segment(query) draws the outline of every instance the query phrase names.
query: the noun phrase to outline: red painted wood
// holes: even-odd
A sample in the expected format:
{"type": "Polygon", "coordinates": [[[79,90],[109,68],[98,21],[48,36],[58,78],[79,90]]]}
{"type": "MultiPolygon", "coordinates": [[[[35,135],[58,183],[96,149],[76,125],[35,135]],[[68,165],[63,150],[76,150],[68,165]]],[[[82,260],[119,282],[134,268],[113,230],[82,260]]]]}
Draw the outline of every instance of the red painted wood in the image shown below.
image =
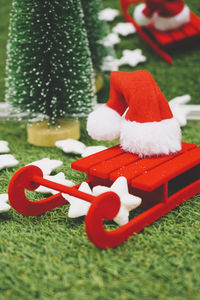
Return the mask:
{"type": "Polygon", "coordinates": [[[136,155],[129,153],[125,153],[125,152],[109,160],[106,160],[96,165],[91,167],[89,170],[89,174],[97,176],[101,178],[108,178],[110,173],[113,171],[122,167],[126,168],[129,164],[139,160],[139,159],[138,155],[136,155]]]}
{"type": "Polygon", "coordinates": [[[115,247],[119,245],[125,241],[132,235],[140,231],[145,227],[151,224],[158,219],[166,214],[179,205],[195,195],[200,192],[200,179],[189,185],[177,193],[172,196],[165,202],[160,203],[147,210],[143,213],[137,216],[131,220],[125,225],[115,230],[110,231],[106,231],[104,227],[103,223],[105,216],[106,211],[110,217],[114,217],[114,212],[119,208],[119,204],[116,199],[112,199],[112,206],[108,199],[104,198],[100,198],[92,204],[90,209],[87,215],[85,220],[86,224],[86,231],[90,240],[98,247],[103,248],[111,248],[115,247]]]}
{"type": "Polygon", "coordinates": [[[165,163],[138,177],[133,179],[131,185],[132,183],[132,186],[138,189],[146,190],[147,191],[151,191],[155,189],[164,183],[167,182],[173,178],[186,171],[199,164],[200,162],[200,147],[197,147],[197,148],[187,151],[181,155],[177,156],[165,163]]]}
{"type": "Polygon", "coordinates": [[[174,40],[171,34],[167,32],[163,32],[156,30],[153,28],[148,28],[148,30],[153,36],[160,45],[165,46],[168,44],[173,43],[174,40]]]}
{"type": "Polygon", "coordinates": [[[182,40],[186,38],[186,36],[182,30],[175,30],[177,31],[172,31],[171,33],[171,37],[172,37],[174,41],[178,41],[182,40]]]}
{"type": "Polygon", "coordinates": [[[25,194],[25,189],[30,190],[34,190],[38,188],[40,184],[33,182],[33,176],[37,176],[41,178],[43,177],[42,171],[38,167],[34,166],[29,166],[22,168],[15,173],[12,178],[9,184],[8,190],[9,200],[11,205],[15,210],[24,215],[29,216],[35,216],[43,213],[47,211],[55,208],[66,203],[67,202],[60,193],[56,195],[50,197],[39,201],[29,201],[25,194]]]}
{"type": "Polygon", "coordinates": [[[200,18],[195,15],[195,14],[191,12],[191,23],[199,32],[200,34],[200,18]]]}
{"type": "Polygon", "coordinates": [[[184,25],[180,28],[176,30],[172,31],[166,32],[159,31],[154,28],[151,26],[147,27],[147,29],[150,35],[151,35],[156,39],[157,43],[164,47],[168,46],[171,44],[172,45],[177,42],[183,41],[186,43],[190,41],[187,39],[195,36],[200,35],[200,20],[195,14],[191,12],[191,22],[184,25]]]}
{"type": "Polygon", "coordinates": [[[20,213],[27,216],[33,216],[40,215],[57,207],[67,203],[67,199],[63,198],[61,192],[66,193],[85,200],[91,202],[95,200],[94,196],[84,193],[80,191],[75,187],[69,187],[44,179],[41,169],[35,166],[28,166],[22,168],[15,173],[12,178],[9,184],[8,192],[9,198],[10,203],[13,208],[20,213]],[[41,185],[59,191],[58,194],[52,196],[38,201],[31,201],[27,198],[25,194],[25,190],[33,190],[37,189],[41,185]]]}
{"type": "Polygon", "coordinates": [[[157,41],[160,45],[165,46],[172,44],[177,41],[183,40],[187,40],[187,38],[198,34],[199,32],[200,34],[200,20],[195,14],[191,12],[191,19],[190,23],[186,24],[179,29],[173,31],[165,32],[159,31],[153,28],[152,26],[148,27],[147,27],[149,32],[157,41]]]}
{"type": "Polygon", "coordinates": [[[120,147],[118,144],[117,146],[115,146],[97,153],[91,156],[83,158],[79,160],[72,162],[71,167],[76,170],[84,172],[87,172],[89,168],[95,165],[104,160],[107,160],[111,158],[121,154],[124,152],[120,147]]]}
{"type": "Polygon", "coordinates": [[[118,177],[123,176],[127,178],[129,184],[132,180],[134,178],[157,166],[166,162],[169,160],[173,159],[175,156],[180,155],[184,152],[197,146],[193,144],[183,143],[182,144],[182,151],[176,154],[165,156],[156,157],[140,159],[140,160],[127,166],[123,166],[119,169],[111,173],[109,177],[111,181],[115,181],[118,177]]]}
{"type": "MultiPolygon", "coordinates": [[[[62,193],[65,193],[84,200],[89,202],[93,202],[95,198],[91,195],[80,191],[76,188],[80,185],[71,187],[60,184],[43,178],[39,176],[33,176],[32,181],[33,182],[38,184],[58,191],[62,193]]],[[[38,202],[39,204],[39,201],[38,202]]]]}
{"type": "Polygon", "coordinates": [[[187,37],[191,37],[197,34],[198,32],[198,30],[190,24],[188,25],[182,29],[184,33],[185,33],[187,37]]]}

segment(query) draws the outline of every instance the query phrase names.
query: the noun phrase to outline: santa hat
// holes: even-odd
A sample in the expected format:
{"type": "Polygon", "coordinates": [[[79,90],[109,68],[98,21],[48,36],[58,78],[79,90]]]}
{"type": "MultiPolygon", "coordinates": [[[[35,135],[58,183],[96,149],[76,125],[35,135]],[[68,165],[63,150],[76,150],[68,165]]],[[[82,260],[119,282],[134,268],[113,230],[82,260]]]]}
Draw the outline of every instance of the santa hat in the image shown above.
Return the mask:
{"type": "Polygon", "coordinates": [[[111,73],[110,98],[107,104],[91,113],[88,118],[87,127],[88,133],[94,138],[98,140],[111,140],[120,136],[120,143],[122,148],[126,151],[134,153],[140,156],[147,156],[169,154],[174,153],[181,150],[181,131],[178,122],[173,116],[167,101],[149,72],[145,71],[138,71],[127,73],[118,71],[111,73]],[[125,116],[121,116],[125,113],[125,116]]]}
{"type": "Polygon", "coordinates": [[[178,28],[190,21],[190,11],[188,7],[184,4],[183,0],[176,0],[170,1],[160,0],[146,0],[146,4],[141,4],[137,6],[134,12],[134,18],[136,22],[141,26],[146,26],[153,22],[155,28],[162,31],[173,30],[178,28]]]}

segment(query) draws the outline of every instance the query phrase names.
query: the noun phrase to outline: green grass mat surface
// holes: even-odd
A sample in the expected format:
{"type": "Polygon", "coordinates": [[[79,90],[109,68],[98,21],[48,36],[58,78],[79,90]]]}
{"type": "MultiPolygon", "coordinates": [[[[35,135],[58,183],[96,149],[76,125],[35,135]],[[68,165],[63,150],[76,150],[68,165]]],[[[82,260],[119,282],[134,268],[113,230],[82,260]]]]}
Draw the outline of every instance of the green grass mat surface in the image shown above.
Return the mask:
{"type": "MultiPolygon", "coordinates": [[[[27,299],[112,300],[156,299],[163,300],[200,300],[200,197],[197,195],[180,206],[115,249],[101,250],[95,247],[88,239],[84,230],[84,219],[71,219],[67,218],[68,204],[38,217],[24,217],[11,209],[8,213],[0,214],[0,299],[4,300],[27,299]]],[[[192,103],[200,104],[200,48],[173,53],[174,64],[170,66],[156,56],[148,46],[136,34],[127,38],[121,38],[121,43],[115,47],[119,58],[123,49],[132,49],[141,48],[148,61],[134,68],[124,67],[120,70],[127,71],[145,69],[151,72],[168,100],[176,96],[187,94],[192,95],[192,103]]],[[[18,167],[0,171],[0,193],[6,193],[9,181],[15,171],[28,163],[46,157],[63,160],[64,164],[53,173],[63,171],[68,179],[78,183],[86,179],[85,175],[70,168],[70,163],[80,157],[62,153],[60,149],[34,147],[27,143],[26,122],[0,121],[0,140],[8,140],[11,152],[20,162],[18,167]]],[[[4,101],[4,69],[5,65],[8,18],[10,7],[10,0],[0,0],[0,101],[4,101]]],[[[183,141],[200,144],[200,122],[193,121],[183,128],[183,141]]],[[[91,139],[87,134],[85,128],[85,120],[81,120],[81,139],[87,146],[102,144],[110,146],[116,143],[99,143],[91,139]]],[[[187,3],[196,14],[200,15],[200,7],[199,0],[188,0],[187,3]]],[[[99,95],[99,102],[107,101],[109,82],[107,77],[107,86],[99,95]]],[[[117,0],[104,0],[105,7],[120,8],[117,0]]],[[[110,26],[124,20],[120,15],[110,26]]],[[[42,199],[41,193],[38,198],[42,199]]]]}

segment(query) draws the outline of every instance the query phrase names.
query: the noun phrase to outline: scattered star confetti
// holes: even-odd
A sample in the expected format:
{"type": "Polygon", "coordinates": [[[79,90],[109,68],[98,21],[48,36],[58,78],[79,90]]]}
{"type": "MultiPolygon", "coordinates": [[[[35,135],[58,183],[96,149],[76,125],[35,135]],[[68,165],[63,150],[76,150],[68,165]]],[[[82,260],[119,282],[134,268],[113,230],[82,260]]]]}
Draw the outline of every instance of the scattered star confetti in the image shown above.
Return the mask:
{"type": "Polygon", "coordinates": [[[141,49],[136,49],[134,50],[125,50],[124,49],[123,54],[119,61],[119,65],[128,65],[132,67],[137,66],[139,63],[147,61],[145,56],[143,56],[142,51],[141,49]]]}
{"type": "Polygon", "coordinates": [[[200,105],[187,105],[187,103],[191,100],[191,96],[189,95],[184,95],[182,96],[176,97],[169,101],[169,104],[171,109],[174,116],[177,120],[179,122],[180,126],[184,126],[187,124],[187,120],[200,120],[200,105]]]}
{"type": "Polygon", "coordinates": [[[120,60],[116,59],[112,56],[108,56],[106,57],[105,57],[101,68],[103,72],[104,71],[105,72],[118,71],[119,61],[120,60]]]}
{"type": "MultiPolygon", "coordinates": [[[[62,195],[70,204],[69,210],[68,213],[68,217],[73,218],[75,218],[83,216],[87,214],[90,207],[91,203],[83,200],[79,198],[66,194],[62,194],[62,195]]],[[[92,193],[92,192],[88,184],[89,183],[83,182],[80,186],[78,190],[91,195],[92,193]]]]}
{"type": "Polygon", "coordinates": [[[10,152],[10,150],[8,146],[8,142],[6,141],[0,140],[0,153],[6,153],[10,152]]]}
{"type": "MultiPolygon", "coordinates": [[[[52,176],[44,176],[44,179],[50,180],[52,182],[58,183],[63,185],[71,187],[75,185],[72,181],[68,180],[65,178],[65,174],[62,172],[61,172],[57,174],[52,176]]],[[[58,191],[48,188],[49,187],[40,186],[34,191],[47,194],[53,194],[53,195],[58,193],[58,191]]]]}
{"type": "Polygon", "coordinates": [[[84,152],[86,147],[85,144],[79,141],[72,139],[65,139],[67,140],[62,140],[58,141],[55,143],[56,147],[57,147],[66,153],[71,153],[80,155],[84,152]]]}
{"type": "Polygon", "coordinates": [[[79,141],[72,139],[67,139],[65,140],[61,140],[56,142],[55,145],[66,153],[70,153],[80,155],[83,157],[85,157],[107,149],[107,147],[103,146],[91,146],[87,147],[85,144],[79,141]]]}
{"type": "Polygon", "coordinates": [[[7,202],[8,202],[8,194],[0,194],[0,213],[3,213],[9,211],[11,207],[7,202]]]}
{"type": "Polygon", "coordinates": [[[122,36],[127,36],[135,33],[136,31],[135,27],[130,23],[126,22],[128,23],[118,23],[112,30],[113,32],[118,34],[122,36]]]}
{"type": "Polygon", "coordinates": [[[48,158],[43,158],[43,159],[36,161],[33,162],[27,165],[34,165],[38,167],[42,170],[44,176],[45,175],[50,175],[53,170],[59,167],[63,164],[63,162],[59,160],[52,160],[48,158]]]}
{"type": "MultiPolygon", "coordinates": [[[[119,177],[112,185],[111,187],[99,186],[94,187],[92,191],[87,183],[85,182],[80,185],[79,190],[88,194],[97,196],[103,193],[110,191],[114,192],[120,197],[121,205],[120,209],[117,215],[113,220],[120,226],[126,224],[129,220],[129,211],[130,211],[138,207],[141,203],[141,198],[135,196],[129,193],[128,188],[127,181],[125,177],[119,177]]],[[[88,211],[91,204],[88,202],[76,197],[66,194],[62,194],[65,199],[70,203],[69,214],[67,215],[71,218],[74,218],[86,215],[88,211]]]]}
{"type": "Polygon", "coordinates": [[[118,70],[120,66],[124,65],[128,65],[132,67],[136,66],[141,62],[145,62],[147,57],[143,56],[142,51],[141,49],[136,49],[134,50],[124,50],[120,59],[115,59],[114,57],[110,56],[105,57],[105,58],[102,65],[102,71],[106,72],[107,71],[109,72],[118,70]]]}
{"type": "Polygon", "coordinates": [[[117,215],[114,219],[115,222],[120,226],[125,225],[129,220],[129,211],[130,211],[136,208],[140,205],[142,201],[141,198],[140,198],[129,193],[128,188],[128,186],[126,178],[121,176],[114,182],[110,188],[102,186],[97,186],[93,188],[93,192],[95,196],[99,195],[108,191],[110,191],[114,192],[120,197],[121,205],[120,209],[117,215]]]}
{"type": "Polygon", "coordinates": [[[82,157],[85,157],[96,153],[107,149],[107,147],[103,146],[88,146],[90,147],[86,147],[85,151],[82,153],[82,157]]]}
{"type": "Polygon", "coordinates": [[[0,155],[0,170],[6,168],[10,167],[14,167],[14,166],[18,165],[19,161],[15,159],[15,157],[13,155],[9,154],[2,154],[4,155],[0,155]]]}
{"type": "Polygon", "coordinates": [[[116,45],[116,44],[120,43],[120,39],[117,33],[111,33],[109,34],[103,39],[101,41],[102,44],[107,47],[116,45]]]}
{"type": "Polygon", "coordinates": [[[104,20],[108,22],[110,22],[114,20],[120,13],[119,10],[110,8],[107,8],[103,10],[99,13],[99,18],[100,20],[104,20]]]}

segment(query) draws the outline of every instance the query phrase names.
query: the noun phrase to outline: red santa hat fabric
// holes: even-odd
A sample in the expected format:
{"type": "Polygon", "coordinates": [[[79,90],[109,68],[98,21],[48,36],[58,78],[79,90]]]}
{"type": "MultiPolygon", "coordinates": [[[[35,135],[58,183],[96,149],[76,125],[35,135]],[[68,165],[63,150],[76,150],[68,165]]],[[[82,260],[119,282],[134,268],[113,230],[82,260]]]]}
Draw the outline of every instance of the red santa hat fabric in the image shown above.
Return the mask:
{"type": "Polygon", "coordinates": [[[190,11],[188,7],[184,4],[183,0],[145,0],[145,4],[141,4],[137,6],[134,12],[134,18],[137,23],[142,26],[146,26],[150,24],[150,23],[154,23],[155,28],[162,31],[173,30],[178,28],[190,21],[190,11]]]}
{"type": "Polygon", "coordinates": [[[146,71],[136,71],[131,73],[117,72],[112,72],[111,76],[110,97],[106,105],[96,110],[89,115],[87,125],[88,133],[94,138],[98,140],[109,140],[120,136],[120,143],[123,149],[130,152],[135,153],[141,156],[146,156],[168,154],[176,152],[181,149],[181,132],[178,123],[173,116],[167,101],[150,73],[146,71]],[[121,116],[125,113],[125,116],[121,116]]]}

